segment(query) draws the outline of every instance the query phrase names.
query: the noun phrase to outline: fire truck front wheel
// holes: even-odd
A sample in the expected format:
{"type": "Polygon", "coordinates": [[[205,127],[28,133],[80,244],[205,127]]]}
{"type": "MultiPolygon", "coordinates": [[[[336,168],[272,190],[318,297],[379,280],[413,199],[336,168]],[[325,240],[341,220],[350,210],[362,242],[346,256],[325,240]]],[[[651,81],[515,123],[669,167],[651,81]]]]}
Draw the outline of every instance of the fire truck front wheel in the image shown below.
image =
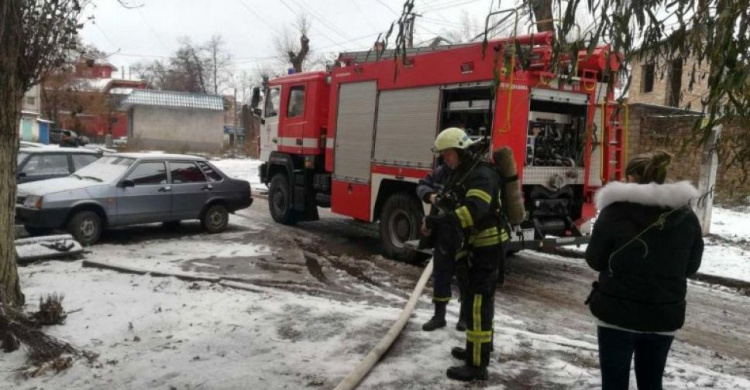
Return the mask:
{"type": "Polygon", "coordinates": [[[406,247],[404,243],[410,240],[418,239],[422,213],[419,203],[416,198],[405,193],[397,193],[389,197],[383,206],[380,217],[380,233],[385,255],[395,259],[408,262],[414,260],[418,253],[411,249],[406,247]]]}
{"type": "Polygon", "coordinates": [[[292,225],[295,221],[291,201],[291,191],[287,177],[283,174],[277,172],[273,177],[270,183],[268,196],[269,208],[272,217],[276,222],[288,225],[292,225]]]}

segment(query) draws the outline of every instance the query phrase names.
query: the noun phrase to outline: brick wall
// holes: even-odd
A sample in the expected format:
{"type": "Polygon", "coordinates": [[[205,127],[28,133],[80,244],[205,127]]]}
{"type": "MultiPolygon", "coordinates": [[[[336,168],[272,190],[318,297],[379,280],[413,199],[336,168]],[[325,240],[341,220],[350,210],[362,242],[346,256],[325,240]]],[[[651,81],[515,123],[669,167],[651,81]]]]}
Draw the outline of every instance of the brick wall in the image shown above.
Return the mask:
{"type": "MultiPolygon", "coordinates": [[[[663,60],[642,59],[633,61],[631,72],[631,82],[628,94],[628,100],[632,103],[643,103],[659,105],[670,105],[667,98],[671,90],[670,86],[671,66],[663,60]],[[652,92],[643,92],[644,74],[644,66],[653,62],[655,66],[653,88],[652,92]]],[[[708,95],[708,85],[705,77],[709,69],[707,64],[697,64],[697,60],[689,58],[683,62],[681,78],[681,95],[679,104],[680,108],[688,107],[693,110],[700,110],[701,106],[700,98],[708,95]],[[689,90],[691,75],[694,64],[696,68],[695,83],[691,91],[689,90]]]]}
{"type": "MultiPolygon", "coordinates": [[[[660,149],[665,150],[673,154],[674,158],[668,172],[668,180],[674,181],[689,180],[696,185],[699,178],[701,158],[703,149],[694,145],[684,146],[684,142],[690,135],[696,120],[701,117],[676,114],[673,109],[638,106],[630,107],[629,114],[628,159],[640,154],[647,153],[660,149]]],[[[731,156],[731,152],[720,155],[716,186],[716,202],[721,203],[732,204],[747,203],[750,195],[750,179],[744,181],[745,173],[741,166],[726,166],[731,156]]],[[[732,138],[747,134],[747,130],[736,126],[729,126],[723,130],[723,137],[732,138]]]]}

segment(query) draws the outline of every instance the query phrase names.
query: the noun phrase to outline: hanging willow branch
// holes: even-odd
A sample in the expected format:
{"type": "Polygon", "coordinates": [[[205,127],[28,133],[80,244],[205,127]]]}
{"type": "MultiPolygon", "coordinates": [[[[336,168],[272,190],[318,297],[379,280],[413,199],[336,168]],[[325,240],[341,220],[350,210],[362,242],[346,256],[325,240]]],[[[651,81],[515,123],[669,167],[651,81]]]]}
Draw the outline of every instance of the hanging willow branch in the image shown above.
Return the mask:
{"type": "MultiPolygon", "coordinates": [[[[556,58],[574,53],[578,46],[587,47],[589,55],[598,44],[610,44],[614,52],[623,53],[621,70],[632,61],[645,60],[659,64],[668,64],[676,61],[694,60],[689,72],[688,90],[692,91],[697,83],[707,85],[708,92],[701,100],[701,110],[707,120],[696,124],[690,142],[701,145],[707,143],[714,125],[739,125],[742,129],[740,139],[750,139],[750,0],[584,0],[554,0],[559,10],[565,9],[561,22],[557,22],[558,37],[566,37],[574,27],[575,11],[579,6],[585,6],[594,17],[595,25],[578,43],[566,51],[564,46],[555,48],[556,58]]],[[[718,147],[720,151],[732,156],[731,162],[743,166],[750,162],[750,142],[738,142],[728,137],[722,139],[718,147]],[[729,141],[734,142],[729,152],[729,141]]],[[[616,79],[615,75],[611,75],[609,82],[614,83],[616,79]]],[[[629,77],[625,86],[625,92],[630,86],[629,77]]]]}

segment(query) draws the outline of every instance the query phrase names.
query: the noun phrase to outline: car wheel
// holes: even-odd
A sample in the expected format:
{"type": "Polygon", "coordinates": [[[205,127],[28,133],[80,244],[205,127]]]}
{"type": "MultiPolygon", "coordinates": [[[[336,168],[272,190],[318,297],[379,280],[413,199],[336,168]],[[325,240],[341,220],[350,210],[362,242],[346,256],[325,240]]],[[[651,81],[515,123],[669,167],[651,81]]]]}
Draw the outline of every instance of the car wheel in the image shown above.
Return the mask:
{"type": "Polygon", "coordinates": [[[102,223],[101,219],[97,213],[90,211],[80,211],[73,216],[68,224],[68,231],[81,245],[86,246],[92,245],[98,241],[101,235],[102,229],[102,223]]]}
{"type": "Polygon", "coordinates": [[[175,220],[177,221],[166,221],[162,223],[163,227],[170,230],[174,230],[180,227],[181,221],[179,220],[175,220]]]}
{"type": "Polygon", "coordinates": [[[228,212],[225,206],[218,204],[214,204],[206,210],[201,219],[201,223],[204,229],[210,234],[224,232],[228,224],[228,212]]]}
{"type": "Polygon", "coordinates": [[[417,258],[418,252],[405,246],[406,241],[418,239],[421,220],[423,212],[417,199],[404,193],[398,193],[389,197],[382,208],[380,219],[380,231],[381,241],[383,245],[384,254],[388,257],[403,261],[410,262],[417,258]]]}
{"type": "Polygon", "coordinates": [[[24,226],[25,230],[27,231],[29,235],[34,237],[38,236],[42,236],[49,235],[52,231],[54,229],[46,228],[38,228],[34,227],[24,226]]]}
{"type": "Polygon", "coordinates": [[[291,199],[291,192],[287,178],[284,174],[277,173],[272,179],[269,186],[268,200],[269,204],[269,209],[272,217],[276,222],[288,225],[291,225],[295,223],[295,219],[294,210],[292,210],[291,199]]]}

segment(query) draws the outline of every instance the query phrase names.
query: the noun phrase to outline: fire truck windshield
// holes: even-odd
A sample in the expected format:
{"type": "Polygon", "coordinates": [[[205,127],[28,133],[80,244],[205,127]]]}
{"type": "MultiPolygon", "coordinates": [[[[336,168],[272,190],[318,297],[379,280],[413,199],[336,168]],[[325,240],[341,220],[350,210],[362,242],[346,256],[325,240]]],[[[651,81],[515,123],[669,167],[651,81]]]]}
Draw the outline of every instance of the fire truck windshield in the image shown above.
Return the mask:
{"type": "Polygon", "coordinates": [[[270,117],[274,117],[278,115],[278,111],[280,99],[280,87],[275,87],[268,90],[266,94],[265,115],[266,118],[270,117]]]}

